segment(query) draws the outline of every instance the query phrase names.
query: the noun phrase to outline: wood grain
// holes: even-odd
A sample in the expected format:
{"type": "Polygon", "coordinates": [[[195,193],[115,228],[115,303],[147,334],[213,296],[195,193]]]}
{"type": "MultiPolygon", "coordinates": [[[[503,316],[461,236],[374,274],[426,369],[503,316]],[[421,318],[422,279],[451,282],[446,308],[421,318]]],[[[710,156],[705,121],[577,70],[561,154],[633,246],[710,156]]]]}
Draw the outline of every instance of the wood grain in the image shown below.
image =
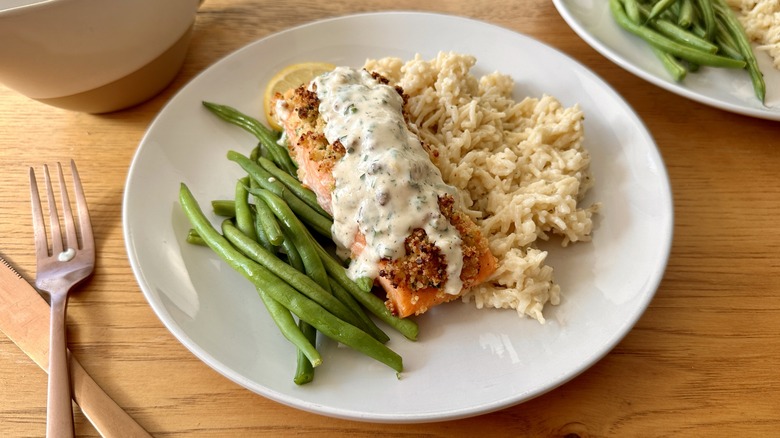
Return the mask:
{"type": "MultiPolygon", "coordinates": [[[[595,436],[775,436],[780,428],[780,218],[780,124],[731,114],[695,103],[650,85],[606,60],[569,29],[548,0],[526,0],[483,2],[456,0],[425,2],[403,0],[364,2],[352,0],[312,1],[206,0],[198,14],[189,55],[178,78],[162,94],[134,108],[107,115],[86,115],[47,107],[0,86],[0,251],[29,279],[34,275],[27,178],[27,167],[75,158],[90,202],[99,250],[95,276],[71,299],[68,317],[71,350],[95,380],[154,436],[388,436],[595,436]],[[122,234],[121,203],[124,184],[133,154],[151,120],[175,92],[206,67],[246,44],[280,30],[318,19],[359,12],[393,9],[434,11],[476,18],[530,35],[569,54],[609,82],[641,116],[658,143],[672,183],[675,213],[675,237],[668,267],[655,299],[637,325],[611,353],[571,382],[524,404],[474,418],[438,423],[387,426],[328,418],[292,409],[251,393],[217,374],[187,351],[161,324],[143,297],[129,267],[122,234]]],[[[45,428],[46,375],[8,339],[0,335],[0,437],[43,436],[45,428]]],[[[78,436],[98,436],[84,416],[77,410],[76,427],[78,436]]]]}

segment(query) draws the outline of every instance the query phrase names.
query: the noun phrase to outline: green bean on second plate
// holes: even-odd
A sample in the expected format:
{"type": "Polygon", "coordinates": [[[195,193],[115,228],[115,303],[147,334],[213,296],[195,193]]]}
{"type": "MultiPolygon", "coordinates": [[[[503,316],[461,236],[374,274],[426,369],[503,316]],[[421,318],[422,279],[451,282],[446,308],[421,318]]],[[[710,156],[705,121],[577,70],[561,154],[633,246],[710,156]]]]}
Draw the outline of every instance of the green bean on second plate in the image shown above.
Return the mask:
{"type": "Polygon", "coordinates": [[[745,62],[709,53],[699,50],[677,43],[647,27],[632,22],[628,17],[620,0],[609,0],[612,13],[617,23],[626,30],[638,36],[653,45],[672,54],[695,64],[727,68],[735,68],[739,69],[745,67],[745,62]]]}

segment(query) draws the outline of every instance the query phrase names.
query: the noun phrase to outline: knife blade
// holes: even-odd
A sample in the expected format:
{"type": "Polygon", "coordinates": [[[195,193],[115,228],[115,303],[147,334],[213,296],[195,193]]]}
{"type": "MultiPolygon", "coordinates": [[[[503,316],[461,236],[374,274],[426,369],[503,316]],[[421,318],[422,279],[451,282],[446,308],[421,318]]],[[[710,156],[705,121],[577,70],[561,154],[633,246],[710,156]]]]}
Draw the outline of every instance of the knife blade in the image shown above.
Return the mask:
{"type": "MultiPolygon", "coordinates": [[[[44,371],[48,371],[48,356],[50,312],[48,304],[39,294],[36,289],[19,274],[5,259],[0,256],[0,330],[4,333],[44,371]]],[[[69,364],[71,376],[73,398],[80,407],[84,414],[103,437],[152,437],[112,399],[111,399],[89,375],[75,358],[69,353],[69,364]]]]}

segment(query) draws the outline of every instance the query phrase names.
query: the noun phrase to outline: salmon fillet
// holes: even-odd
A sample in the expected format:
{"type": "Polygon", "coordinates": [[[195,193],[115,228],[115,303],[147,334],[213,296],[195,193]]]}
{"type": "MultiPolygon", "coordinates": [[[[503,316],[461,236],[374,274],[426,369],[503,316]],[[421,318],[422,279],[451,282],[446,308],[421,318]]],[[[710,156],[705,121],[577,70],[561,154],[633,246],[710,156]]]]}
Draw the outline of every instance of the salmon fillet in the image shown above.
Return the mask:
{"type": "MultiPolygon", "coordinates": [[[[459,278],[463,285],[456,294],[444,289],[449,278],[447,257],[422,227],[413,228],[403,240],[403,254],[393,258],[384,257],[379,260],[376,281],[386,291],[386,306],[399,317],[422,314],[432,307],[455,299],[468,289],[487,280],[496,269],[497,259],[490,253],[487,240],[472,219],[455,207],[455,200],[450,193],[437,194],[438,211],[459,234],[462,262],[459,278]]],[[[319,204],[328,212],[333,213],[333,192],[336,186],[334,168],[348,151],[339,139],[329,143],[325,133],[326,123],[319,111],[320,100],[313,84],[289,90],[283,94],[276,94],[275,117],[285,131],[291,156],[298,163],[298,178],[316,193],[319,204]]],[[[366,251],[366,236],[358,231],[352,241],[345,245],[351,252],[353,259],[366,251]]],[[[380,84],[386,85],[388,80],[376,74],[371,75],[380,84]]],[[[407,97],[399,87],[394,87],[405,103],[407,97]]],[[[425,151],[430,155],[430,150],[423,145],[425,151]]]]}

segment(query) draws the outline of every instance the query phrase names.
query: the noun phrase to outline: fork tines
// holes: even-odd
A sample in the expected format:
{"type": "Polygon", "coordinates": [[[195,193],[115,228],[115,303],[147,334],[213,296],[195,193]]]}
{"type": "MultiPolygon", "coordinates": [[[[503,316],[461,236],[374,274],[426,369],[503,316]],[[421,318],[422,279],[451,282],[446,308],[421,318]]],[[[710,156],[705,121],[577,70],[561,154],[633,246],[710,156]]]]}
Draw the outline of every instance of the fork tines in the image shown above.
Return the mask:
{"type": "Polygon", "coordinates": [[[94,239],[84,191],[73,159],[70,164],[79,220],[79,230],[76,229],[69,197],[61,164],[57,163],[60,196],[64,217],[65,237],[64,241],[48,166],[43,164],[44,181],[46,186],[48,211],[52,237],[51,242],[51,252],[47,244],[46,227],[34,169],[31,167],[29,171],[36,250],[36,253],[54,255],[61,254],[70,249],[76,250],[88,248],[92,248],[94,239]],[[81,234],[81,244],[77,237],[81,234]]]}

